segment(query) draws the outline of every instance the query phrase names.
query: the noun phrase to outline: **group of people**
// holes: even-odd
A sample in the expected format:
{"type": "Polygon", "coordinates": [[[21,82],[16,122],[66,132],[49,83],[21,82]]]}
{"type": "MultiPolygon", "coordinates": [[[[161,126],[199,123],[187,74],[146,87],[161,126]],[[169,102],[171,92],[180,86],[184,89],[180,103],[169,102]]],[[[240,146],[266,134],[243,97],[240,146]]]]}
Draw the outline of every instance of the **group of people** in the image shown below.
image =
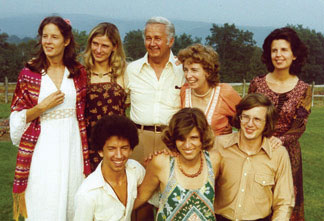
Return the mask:
{"type": "Polygon", "coordinates": [[[309,86],[298,78],[307,54],[307,49],[294,30],[287,28],[275,29],[264,41],[262,59],[270,72],[266,75],[255,77],[250,84],[248,95],[242,99],[229,84],[220,83],[218,54],[209,46],[195,44],[181,50],[176,58],[171,51],[175,35],[175,27],[167,18],[153,17],[146,22],[143,34],[147,52],[143,58],[127,64],[119,32],[115,25],[107,22],[98,24],[89,34],[86,48],[82,55],[82,66],[77,60],[71,23],[55,15],[44,19],[38,28],[39,50],[20,73],[11,106],[10,132],[13,143],[19,146],[13,187],[14,205],[14,220],[22,215],[29,220],[148,220],[154,217],[159,220],[304,220],[301,149],[298,140],[305,130],[307,118],[310,113],[311,94],[309,86]],[[164,149],[169,150],[152,158],[145,170],[142,165],[146,157],[152,153],[164,149]],[[130,106],[129,119],[125,115],[125,110],[130,106]],[[238,132],[231,132],[234,125],[238,132]],[[154,215],[153,206],[158,208],[154,215]]]}

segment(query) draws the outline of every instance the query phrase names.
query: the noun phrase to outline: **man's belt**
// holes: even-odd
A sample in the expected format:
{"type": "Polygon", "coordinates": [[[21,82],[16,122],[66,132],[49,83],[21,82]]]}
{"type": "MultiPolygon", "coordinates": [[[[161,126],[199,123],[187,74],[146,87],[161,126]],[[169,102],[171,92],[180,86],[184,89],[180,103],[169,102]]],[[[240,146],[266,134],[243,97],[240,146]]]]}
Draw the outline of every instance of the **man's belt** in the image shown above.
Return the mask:
{"type": "Polygon", "coordinates": [[[151,125],[153,126],[144,125],[136,124],[136,126],[138,129],[151,131],[159,133],[160,133],[167,127],[164,125],[151,125]]]}

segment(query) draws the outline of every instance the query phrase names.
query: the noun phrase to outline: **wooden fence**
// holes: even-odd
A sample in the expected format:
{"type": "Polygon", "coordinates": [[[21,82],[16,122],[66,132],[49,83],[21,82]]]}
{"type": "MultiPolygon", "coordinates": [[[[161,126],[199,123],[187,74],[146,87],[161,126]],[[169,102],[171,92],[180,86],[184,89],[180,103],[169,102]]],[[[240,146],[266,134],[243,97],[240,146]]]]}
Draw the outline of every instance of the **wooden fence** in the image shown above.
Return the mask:
{"type": "MultiPolygon", "coordinates": [[[[5,103],[8,103],[9,96],[13,96],[13,93],[8,91],[8,85],[14,85],[17,83],[15,82],[8,82],[8,78],[6,77],[5,76],[5,80],[2,84],[2,82],[0,82],[0,87],[4,86],[4,99],[5,103]]],[[[232,86],[241,86],[242,88],[242,92],[239,94],[243,97],[247,94],[249,85],[250,83],[243,80],[243,82],[241,83],[228,83],[232,86]]],[[[315,88],[324,88],[324,85],[315,85],[315,82],[313,82],[311,86],[312,86],[312,108],[314,105],[314,98],[324,98],[324,94],[315,94],[315,88]]]]}

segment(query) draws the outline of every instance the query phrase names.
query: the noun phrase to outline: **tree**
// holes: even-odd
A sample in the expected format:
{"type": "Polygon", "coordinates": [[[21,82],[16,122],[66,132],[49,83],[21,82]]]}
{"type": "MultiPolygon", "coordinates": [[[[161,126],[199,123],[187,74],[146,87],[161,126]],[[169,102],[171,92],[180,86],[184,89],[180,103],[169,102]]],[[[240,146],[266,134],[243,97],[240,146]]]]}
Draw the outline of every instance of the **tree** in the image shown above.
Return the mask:
{"type": "Polygon", "coordinates": [[[250,61],[255,49],[255,42],[253,39],[253,33],[248,31],[243,31],[236,28],[234,24],[230,25],[225,22],[224,26],[219,26],[214,23],[211,29],[210,28],[211,34],[206,38],[207,44],[211,45],[219,54],[221,66],[221,77],[222,81],[229,82],[240,82],[246,77],[249,70],[249,65],[250,61]]]}
{"type": "Polygon", "coordinates": [[[177,55],[180,50],[186,48],[186,47],[191,45],[195,43],[201,43],[201,38],[197,38],[196,36],[194,40],[190,34],[188,35],[184,33],[182,35],[178,36],[176,34],[174,44],[172,48],[174,55],[177,55]]]}
{"type": "Polygon", "coordinates": [[[129,32],[125,35],[123,43],[126,55],[128,61],[132,61],[140,58],[144,56],[146,52],[146,50],[144,46],[144,41],[142,32],[139,28],[138,30],[133,30],[129,32]]]}
{"type": "Polygon", "coordinates": [[[256,46],[255,45],[254,50],[252,56],[248,65],[249,65],[249,69],[246,76],[245,75],[246,79],[247,82],[252,80],[255,76],[262,74],[266,74],[267,72],[267,68],[266,66],[261,60],[262,53],[262,49],[256,46]]]}
{"type": "Polygon", "coordinates": [[[72,31],[75,41],[77,44],[77,51],[78,55],[79,53],[84,51],[86,47],[87,43],[88,36],[86,32],[87,31],[78,31],[77,29],[73,29],[72,31]]]}
{"type": "Polygon", "coordinates": [[[309,83],[314,81],[318,84],[324,84],[324,37],[322,33],[318,33],[314,30],[310,30],[309,28],[305,28],[301,25],[294,26],[292,25],[287,25],[292,28],[296,31],[298,35],[308,48],[308,56],[305,64],[299,76],[301,79],[309,83]]]}

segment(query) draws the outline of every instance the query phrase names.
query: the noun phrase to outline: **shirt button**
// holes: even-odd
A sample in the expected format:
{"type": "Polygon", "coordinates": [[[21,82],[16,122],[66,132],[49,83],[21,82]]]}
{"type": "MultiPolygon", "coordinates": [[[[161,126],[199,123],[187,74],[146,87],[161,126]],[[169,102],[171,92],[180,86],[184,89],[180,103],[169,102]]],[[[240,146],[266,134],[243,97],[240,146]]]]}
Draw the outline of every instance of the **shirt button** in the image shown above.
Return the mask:
{"type": "Polygon", "coordinates": [[[244,173],[244,176],[247,176],[247,173],[244,173]]]}
{"type": "Polygon", "coordinates": [[[263,181],[261,182],[264,184],[267,182],[263,181]]]}
{"type": "Polygon", "coordinates": [[[240,203],[238,206],[240,209],[242,207],[240,203]]]}
{"type": "Polygon", "coordinates": [[[242,192],[244,192],[244,189],[241,189],[242,192]]]}
{"type": "Polygon", "coordinates": [[[251,158],[248,157],[245,159],[249,160],[251,158]]]}

